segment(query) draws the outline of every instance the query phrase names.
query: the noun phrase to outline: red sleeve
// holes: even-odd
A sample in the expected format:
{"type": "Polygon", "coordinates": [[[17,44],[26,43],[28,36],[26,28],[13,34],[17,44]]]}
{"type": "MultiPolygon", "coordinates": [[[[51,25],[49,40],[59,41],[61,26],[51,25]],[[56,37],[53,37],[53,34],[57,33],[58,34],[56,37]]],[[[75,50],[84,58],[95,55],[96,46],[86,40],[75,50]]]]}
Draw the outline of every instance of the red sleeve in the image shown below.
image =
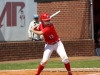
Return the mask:
{"type": "Polygon", "coordinates": [[[41,31],[41,23],[38,28],[39,31],[41,31]]]}
{"type": "Polygon", "coordinates": [[[45,27],[47,28],[42,29],[42,31],[44,34],[49,32],[50,31],[50,27],[45,27]]]}
{"type": "Polygon", "coordinates": [[[45,33],[49,32],[50,28],[51,30],[50,26],[48,26],[44,28],[43,29],[43,25],[41,23],[39,26],[39,31],[42,31],[45,35],[45,33]]]}

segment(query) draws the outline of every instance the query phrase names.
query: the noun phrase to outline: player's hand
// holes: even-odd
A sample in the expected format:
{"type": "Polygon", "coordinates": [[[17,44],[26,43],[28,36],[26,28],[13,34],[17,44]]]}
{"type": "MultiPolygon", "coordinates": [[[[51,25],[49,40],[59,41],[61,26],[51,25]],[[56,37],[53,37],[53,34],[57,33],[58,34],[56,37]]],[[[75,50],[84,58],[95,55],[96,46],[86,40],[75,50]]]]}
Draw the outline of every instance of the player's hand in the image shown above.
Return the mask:
{"type": "Polygon", "coordinates": [[[38,30],[39,28],[38,24],[37,26],[32,27],[34,28],[34,30],[38,30]]]}
{"type": "Polygon", "coordinates": [[[31,31],[35,32],[34,31],[34,30],[38,30],[38,26],[35,26],[31,28],[31,31]]]}
{"type": "Polygon", "coordinates": [[[33,29],[36,30],[37,30],[37,26],[34,26],[33,29]]]}

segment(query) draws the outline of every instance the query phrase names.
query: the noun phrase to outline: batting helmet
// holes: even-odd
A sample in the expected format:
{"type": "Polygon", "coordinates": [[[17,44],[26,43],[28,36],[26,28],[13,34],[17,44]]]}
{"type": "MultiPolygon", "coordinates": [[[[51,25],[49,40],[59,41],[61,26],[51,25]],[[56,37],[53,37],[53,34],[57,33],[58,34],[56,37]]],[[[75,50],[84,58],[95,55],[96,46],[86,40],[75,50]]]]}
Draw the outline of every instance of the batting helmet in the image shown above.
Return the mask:
{"type": "Polygon", "coordinates": [[[40,15],[40,21],[45,21],[50,20],[50,17],[48,13],[44,13],[40,15]]]}

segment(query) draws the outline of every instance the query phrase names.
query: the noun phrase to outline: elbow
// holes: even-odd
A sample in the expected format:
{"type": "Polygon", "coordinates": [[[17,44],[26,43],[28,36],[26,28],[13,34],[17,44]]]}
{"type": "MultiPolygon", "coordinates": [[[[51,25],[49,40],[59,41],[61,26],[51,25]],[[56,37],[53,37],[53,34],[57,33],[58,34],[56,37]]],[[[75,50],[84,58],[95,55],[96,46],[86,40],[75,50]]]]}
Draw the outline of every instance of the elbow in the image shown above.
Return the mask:
{"type": "Polygon", "coordinates": [[[39,35],[43,35],[43,32],[41,31],[37,34],[39,35]]]}

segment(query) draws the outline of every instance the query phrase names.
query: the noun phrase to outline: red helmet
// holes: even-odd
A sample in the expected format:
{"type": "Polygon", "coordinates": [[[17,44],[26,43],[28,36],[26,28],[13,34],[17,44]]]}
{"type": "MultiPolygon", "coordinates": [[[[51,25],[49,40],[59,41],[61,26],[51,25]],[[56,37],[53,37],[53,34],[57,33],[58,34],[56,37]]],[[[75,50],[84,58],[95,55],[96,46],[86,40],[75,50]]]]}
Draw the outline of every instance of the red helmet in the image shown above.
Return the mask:
{"type": "Polygon", "coordinates": [[[45,13],[44,13],[40,15],[40,21],[46,20],[44,21],[50,20],[50,18],[49,14],[45,13]]]}

